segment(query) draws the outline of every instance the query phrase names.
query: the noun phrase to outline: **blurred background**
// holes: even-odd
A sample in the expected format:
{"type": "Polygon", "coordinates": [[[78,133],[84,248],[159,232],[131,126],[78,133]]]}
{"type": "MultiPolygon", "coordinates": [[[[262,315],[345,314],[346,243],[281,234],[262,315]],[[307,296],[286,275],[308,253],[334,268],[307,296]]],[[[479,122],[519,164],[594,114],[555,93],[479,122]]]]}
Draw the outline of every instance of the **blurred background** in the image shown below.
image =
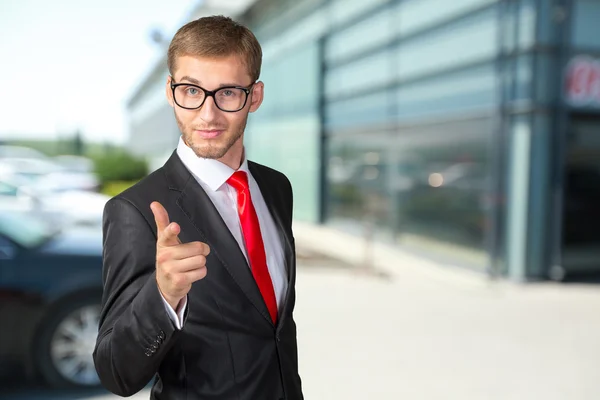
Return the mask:
{"type": "MultiPolygon", "coordinates": [[[[0,254],[0,399],[113,399],[99,384],[90,355],[96,339],[101,290],[101,217],[106,201],[162,165],[175,148],[180,134],[163,91],[167,76],[166,51],[173,34],[184,23],[205,15],[226,14],[252,28],[263,47],[264,104],[249,119],[245,139],[249,158],[286,173],[294,187],[294,225],[299,261],[297,316],[301,374],[307,399],[600,399],[600,125],[600,0],[128,0],[82,1],[0,0],[0,254]]],[[[135,397],[149,398],[147,389],[135,397]]]]}

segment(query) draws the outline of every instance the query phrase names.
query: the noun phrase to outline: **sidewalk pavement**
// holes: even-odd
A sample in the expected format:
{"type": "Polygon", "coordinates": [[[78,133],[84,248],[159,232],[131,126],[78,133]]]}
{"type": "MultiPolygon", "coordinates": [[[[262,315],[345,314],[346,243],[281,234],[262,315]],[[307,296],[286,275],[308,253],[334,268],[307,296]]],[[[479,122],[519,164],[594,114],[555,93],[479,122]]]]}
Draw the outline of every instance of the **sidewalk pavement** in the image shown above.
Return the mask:
{"type": "Polygon", "coordinates": [[[332,261],[317,262],[309,269],[306,261],[299,260],[296,315],[298,330],[300,370],[307,400],[331,399],[490,400],[593,400],[600,399],[600,286],[543,282],[524,284],[489,280],[483,275],[444,266],[378,245],[374,249],[375,266],[388,273],[390,280],[368,274],[351,267],[361,260],[362,245],[360,241],[328,228],[295,223],[294,232],[299,253],[321,252],[344,260],[351,265],[341,269],[332,261]]]}
{"type": "MultiPolygon", "coordinates": [[[[374,247],[375,267],[385,272],[384,276],[368,273],[354,267],[362,260],[364,247],[360,240],[324,227],[295,222],[294,231],[299,253],[295,318],[298,329],[299,365],[306,400],[594,400],[600,398],[600,286],[549,282],[523,284],[488,280],[484,276],[457,268],[450,268],[380,245],[374,247]],[[319,252],[334,258],[318,257],[319,252]]],[[[149,394],[146,390],[132,398],[147,399],[149,394]]],[[[116,396],[100,396],[94,400],[116,399],[116,396]]]]}
{"type": "Polygon", "coordinates": [[[366,257],[372,265],[378,272],[394,277],[401,277],[415,274],[435,280],[449,280],[479,286],[488,284],[489,278],[483,272],[479,273],[448,262],[442,264],[431,259],[415,255],[394,246],[376,241],[368,248],[363,237],[345,233],[340,230],[321,225],[294,220],[293,229],[299,255],[304,252],[320,254],[337,259],[358,269],[364,267],[366,257]]]}

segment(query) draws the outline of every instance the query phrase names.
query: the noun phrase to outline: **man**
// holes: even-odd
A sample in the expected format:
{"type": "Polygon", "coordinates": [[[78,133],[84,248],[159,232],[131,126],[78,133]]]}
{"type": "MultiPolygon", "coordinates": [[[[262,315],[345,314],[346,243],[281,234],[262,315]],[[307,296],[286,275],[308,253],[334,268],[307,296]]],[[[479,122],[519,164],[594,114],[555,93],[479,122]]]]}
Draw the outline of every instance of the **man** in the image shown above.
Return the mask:
{"type": "Polygon", "coordinates": [[[293,317],[295,301],[295,246],[292,231],[292,188],[286,177],[277,171],[249,161],[245,157],[243,140],[248,114],[257,110],[262,103],[264,84],[258,81],[262,58],[260,44],[248,29],[225,17],[206,17],[186,24],[175,34],[168,51],[169,76],[166,85],[166,94],[182,134],[177,148],[165,165],[134,186],[109,201],[105,207],[103,227],[104,261],[103,273],[104,287],[100,325],[94,356],[97,371],[104,386],[115,394],[127,397],[139,391],[154,377],[151,399],[290,400],[302,399],[301,381],[298,373],[296,327],[293,317]]]}

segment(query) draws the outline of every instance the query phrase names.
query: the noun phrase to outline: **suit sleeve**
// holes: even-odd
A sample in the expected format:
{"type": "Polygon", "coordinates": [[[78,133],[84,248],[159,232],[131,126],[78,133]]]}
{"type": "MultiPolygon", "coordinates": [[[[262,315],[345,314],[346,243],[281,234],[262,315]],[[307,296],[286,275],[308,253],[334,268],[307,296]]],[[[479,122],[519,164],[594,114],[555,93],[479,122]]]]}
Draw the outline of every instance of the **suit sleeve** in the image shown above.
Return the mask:
{"type": "Polygon", "coordinates": [[[289,179],[286,175],[282,174],[281,174],[284,180],[286,188],[286,201],[288,208],[288,216],[290,224],[290,228],[291,227],[293,219],[293,188],[291,183],[289,179]]]}
{"type": "Polygon", "coordinates": [[[103,217],[103,283],[104,287],[98,337],[93,355],[96,368],[103,386],[115,394],[129,397],[145,387],[157,372],[162,360],[177,339],[179,332],[167,312],[157,285],[155,269],[156,245],[155,229],[132,203],[120,197],[115,197],[106,204],[103,217]]]}
{"type": "MultiPolygon", "coordinates": [[[[290,223],[290,227],[292,227],[293,221],[293,187],[291,183],[287,177],[283,175],[284,176],[287,188],[287,201],[289,208],[288,210],[290,223]]],[[[295,377],[297,381],[297,385],[299,389],[299,393],[300,399],[304,399],[302,391],[302,380],[298,372],[295,377]]],[[[298,357],[297,338],[296,336],[294,353],[295,366],[297,372],[298,369],[298,357]]],[[[296,253],[295,241],[292,228],[290,228],[292,235],[292,244],[294,257],[296,253]]],[[[291,323],[293,323],[294,331],[296,331],[296,325],[294,320],[292,319],[291,323]]],[[[294,290],[294,304],[295,302],[295,288],[294,290]]]]}

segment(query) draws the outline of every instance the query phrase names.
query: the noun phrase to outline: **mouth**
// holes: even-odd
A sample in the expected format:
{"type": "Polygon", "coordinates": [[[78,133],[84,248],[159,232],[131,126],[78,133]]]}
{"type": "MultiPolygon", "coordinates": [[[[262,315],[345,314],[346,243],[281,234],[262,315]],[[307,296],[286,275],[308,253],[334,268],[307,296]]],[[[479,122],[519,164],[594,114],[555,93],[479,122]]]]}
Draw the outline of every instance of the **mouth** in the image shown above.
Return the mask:
{"type": "Polygon", "coordinates": [[[223,129],[211,129],[209,130],[194,130],[194,132],[204,139],[210,139],[215,138],[221,135],[224,131],[223,129]]]}

